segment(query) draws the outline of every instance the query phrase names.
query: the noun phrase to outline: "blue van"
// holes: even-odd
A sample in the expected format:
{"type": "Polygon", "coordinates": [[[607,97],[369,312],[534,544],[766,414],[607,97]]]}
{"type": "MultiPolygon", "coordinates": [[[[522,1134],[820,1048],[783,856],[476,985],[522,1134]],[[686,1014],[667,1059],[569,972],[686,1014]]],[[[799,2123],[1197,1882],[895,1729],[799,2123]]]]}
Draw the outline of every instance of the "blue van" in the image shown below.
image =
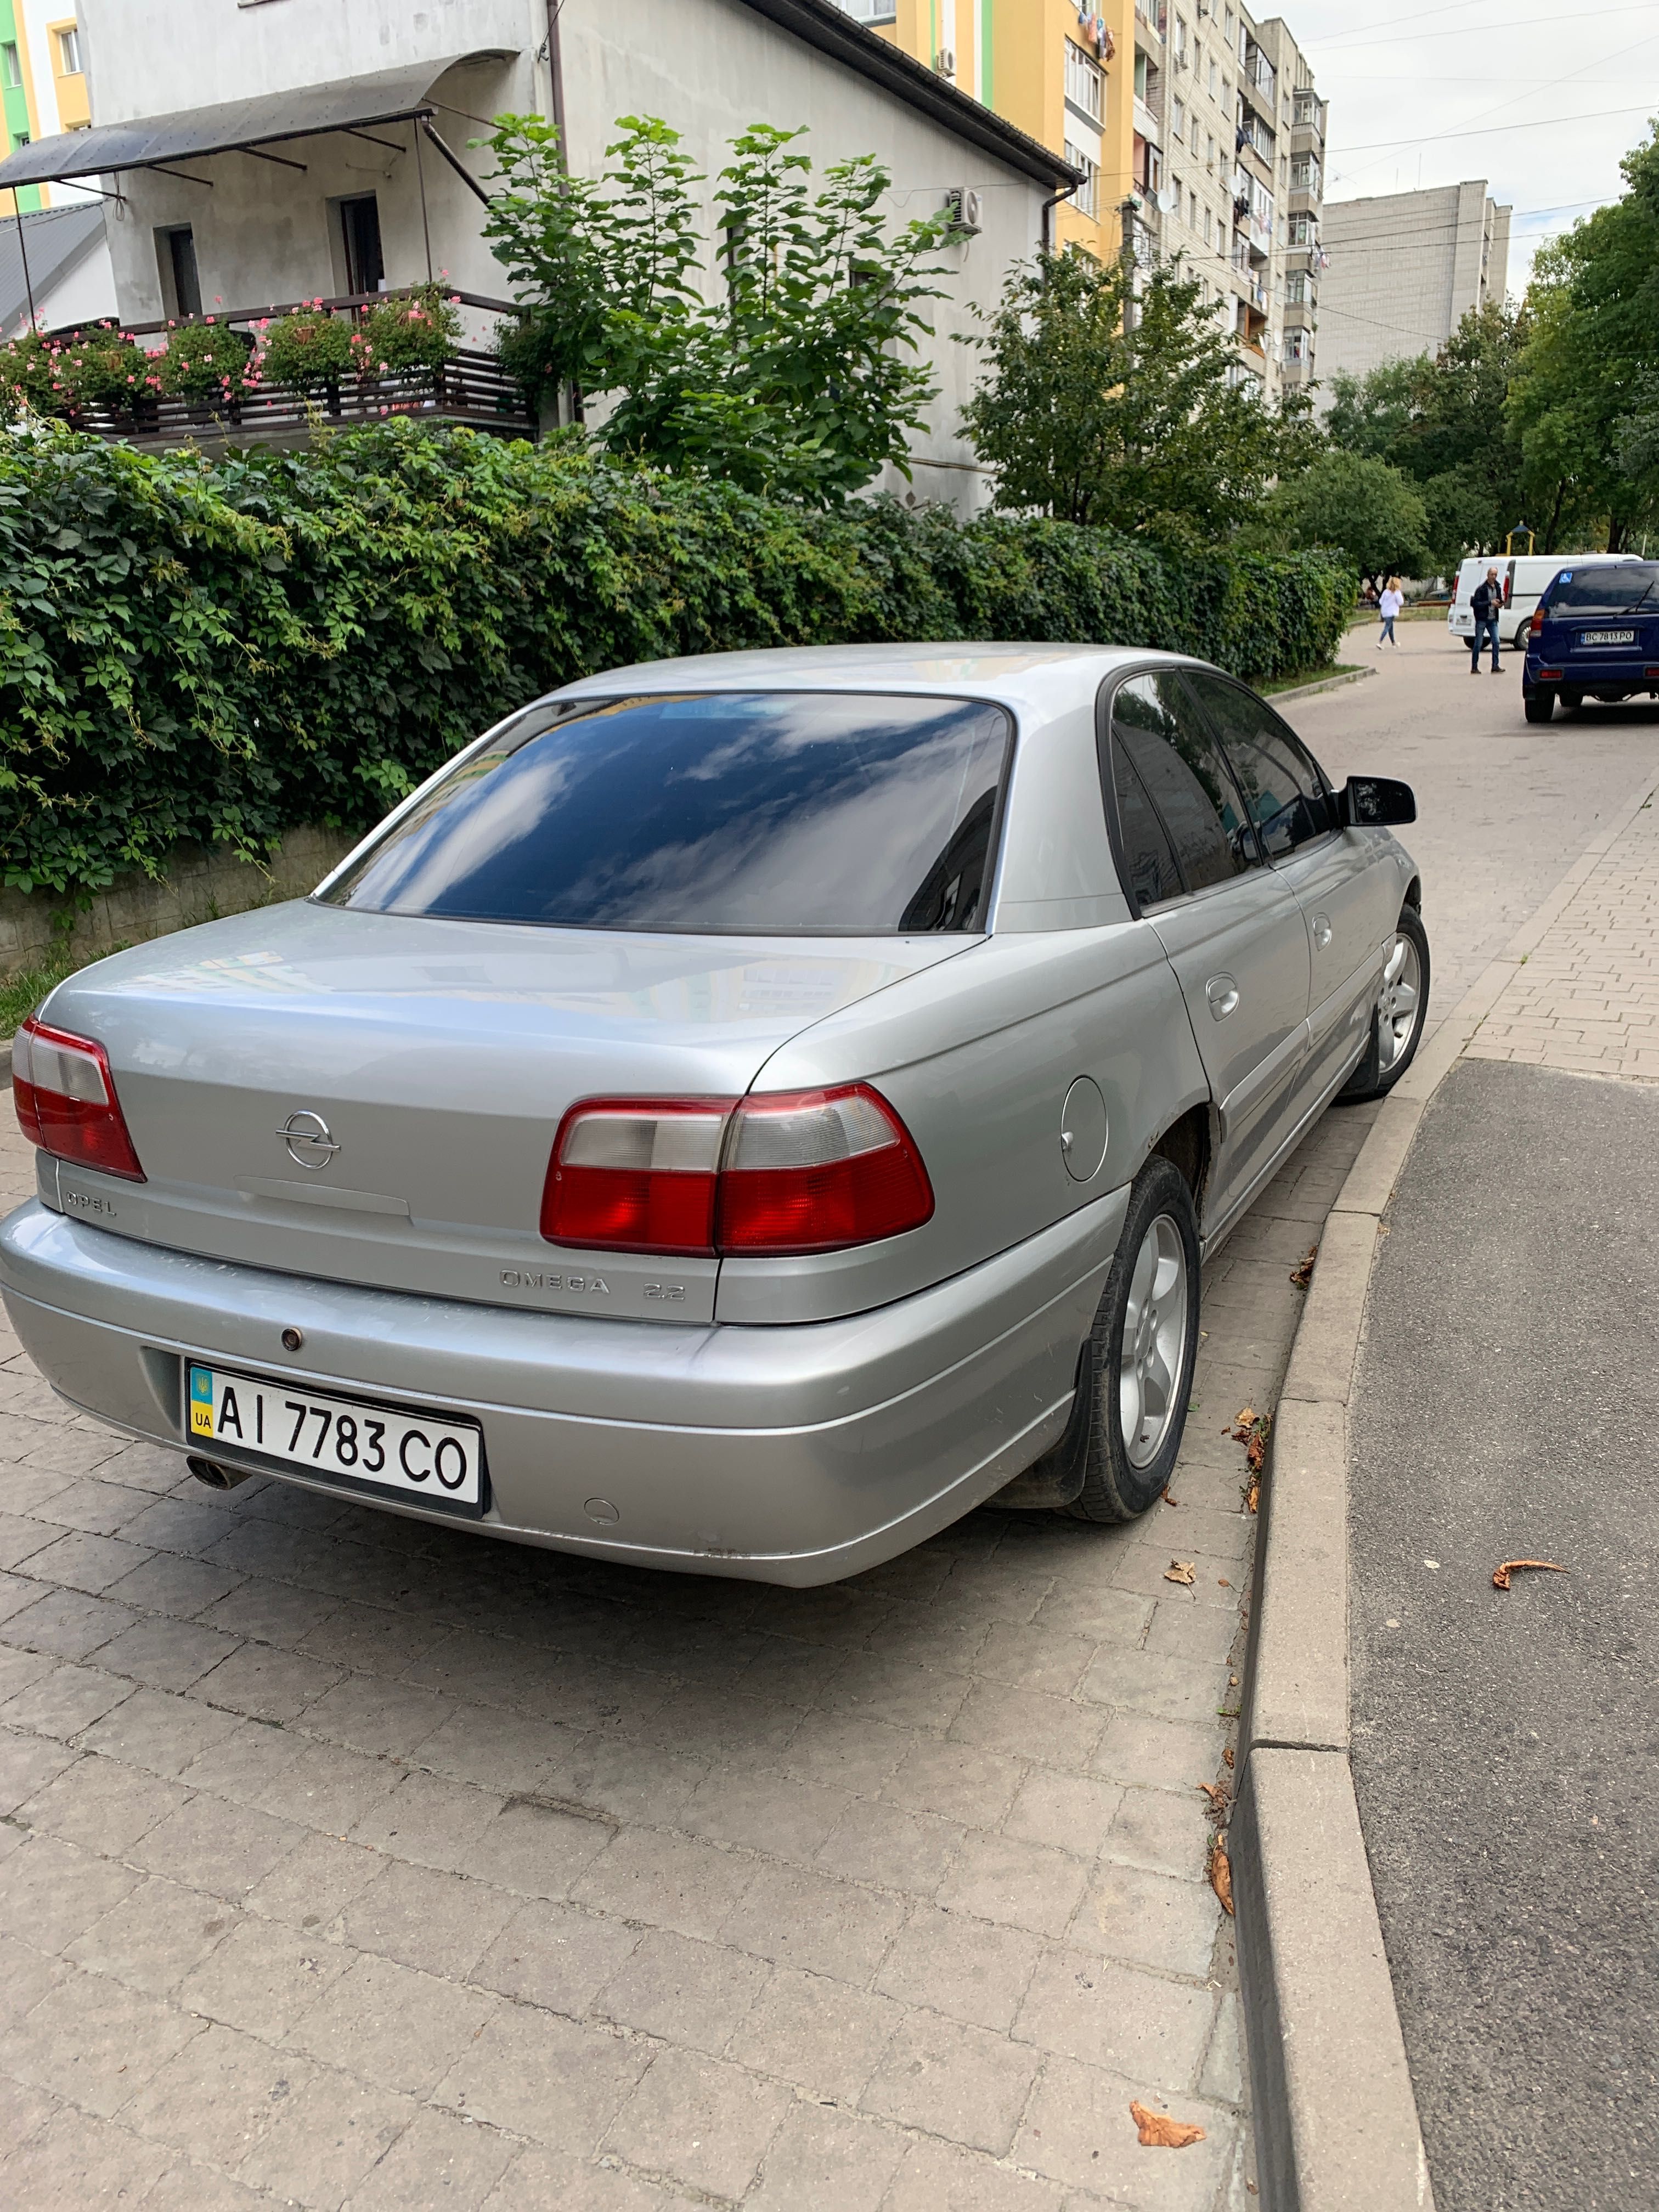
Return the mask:
{"type": "Polygon", "coordinates": [[[1659,562],[1632,557],[1626,561],[1582,568],[1564,565],[1541,595],[1527,634],[1522,693],[1526,719],[1532,723],[1549,720],[1559,697],[1566,708],[1577,708],[1587,696],[1611,703],[1643,695],[1659,698],[1659,562]]]}

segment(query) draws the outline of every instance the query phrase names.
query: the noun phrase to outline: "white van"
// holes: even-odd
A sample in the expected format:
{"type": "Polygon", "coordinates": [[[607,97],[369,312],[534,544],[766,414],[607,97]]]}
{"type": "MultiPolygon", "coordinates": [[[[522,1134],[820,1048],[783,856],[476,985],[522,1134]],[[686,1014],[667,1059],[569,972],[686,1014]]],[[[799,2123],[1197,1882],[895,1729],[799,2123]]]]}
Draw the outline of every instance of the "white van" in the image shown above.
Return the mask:
{"type": "Polygon", "coordinates": [[[1486,555],[1468,556],[1460,565],[1448,617],[1449,632],[1464,644],[1472,639],[1476,625],[1471,605],[1473,595],[1491,567],[1497,568],[1504,595],[1498,631],[1502,644],[1521,650],[1532,615],[1544,590],[1561,568],[1568,565],[1583,568],[1628,562],[1631,554],[1560,552],[1556,554],[1518,556],[1486,555]]]}

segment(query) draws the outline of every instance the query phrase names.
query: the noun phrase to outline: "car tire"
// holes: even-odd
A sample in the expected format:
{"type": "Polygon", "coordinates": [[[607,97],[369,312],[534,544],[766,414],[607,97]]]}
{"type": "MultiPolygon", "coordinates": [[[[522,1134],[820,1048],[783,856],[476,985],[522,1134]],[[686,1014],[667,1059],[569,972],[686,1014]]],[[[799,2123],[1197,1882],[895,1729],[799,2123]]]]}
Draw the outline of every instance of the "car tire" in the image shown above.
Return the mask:
{"type": "Polygon", "coordinates": [[[1156,1154],[1146,1163],[1133,1185],[1119,1242],[1079,1367],[1078,1394],[1068,1429],[1054,1455],[1081,1485],[1061,1511],[1074,1518],[1106,1525],[1128,1522],[1146,1511],[1168,1487],[1184,1431],[1199,1336],[1200,1240],[1193,1194],[1174,1164],[1156,1154]]]}
{"type": "Polygon", "coordinates": [[[1402,909],[1389,952],[1366,1051],[1337,1097],[1340,1103],[1357,1103],[1383,1097],[1401,1079],[1413,1060],[1422,1036],[1429,998],[1431,966],[1427,934],[1417,909],[1408,905],[1402,909]]]}
{"type": "Polygon", "coordinates": [[[1555,704],[1555,694],[1552,691],[1532,691],[1524,696],[1523,704],[1526,720],[1530,723],[1547,723],[1553,718],[1555,704]]]}

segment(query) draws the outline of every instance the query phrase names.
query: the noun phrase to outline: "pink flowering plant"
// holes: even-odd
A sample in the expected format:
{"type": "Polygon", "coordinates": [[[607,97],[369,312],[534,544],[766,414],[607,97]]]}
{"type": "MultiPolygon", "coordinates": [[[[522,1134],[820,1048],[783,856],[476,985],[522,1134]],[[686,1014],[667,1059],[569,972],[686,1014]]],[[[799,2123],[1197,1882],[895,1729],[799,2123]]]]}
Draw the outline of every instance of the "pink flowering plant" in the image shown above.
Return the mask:
{"type": "Polygon", "coordinates": [[[368,311],[354,340],[362,375],[371,379],[383,374],[436,368],[454,356],[460,336],[460,319],[456,307],[438,286],[433,284],[410,295],[385,300],[368,311]]]}
{"type": "Polygon", "coordinates": [[[68,414],[71,403],[59,373],[59,348],[35,329],[0,349],[0,419],[11,422],[24,413],[60,416],[68,414]]]}
{"type": "Polygon", "coordinates": [[[265,382],[278,384],[304,394],[323,391],[356,366],[351,324],[326,312],[319,303],[290,313],[262,326],[261,374],[265,382]]]}
{"type": "Polygon", "coordinates": [[[257,387],[259,380],[249,339],[229,325],[210,318],[174,327],[157,366],[158,387],[166,395],[195,400],[234,399],[257,387]]]}
{"type": "Polygon", "coordinates": [[[77,332],[59,346],[58,362],[58,379],[75,406],[129,409],[148,395],[151,363],[131,336],[101,327],[82,333],[77,332]]]}

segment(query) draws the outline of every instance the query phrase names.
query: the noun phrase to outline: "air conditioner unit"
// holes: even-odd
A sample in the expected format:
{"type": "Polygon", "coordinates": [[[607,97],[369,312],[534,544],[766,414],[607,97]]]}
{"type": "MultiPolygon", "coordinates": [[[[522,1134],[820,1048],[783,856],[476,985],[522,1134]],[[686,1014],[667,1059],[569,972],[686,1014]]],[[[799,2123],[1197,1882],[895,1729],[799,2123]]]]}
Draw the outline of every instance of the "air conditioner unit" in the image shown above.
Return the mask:
{"type": "Polygon", "coordinates": [[[1178,70],[1186,70],[1191,67],[1190,57],[1185,51],[1176,52],[1174,58],[1174,66],[1178,70]]]}
{"type": "Polygon", "coordinates": [[[956,74],[956,62],[953,49],[942,48],[936,52],[934,59],[934,69],[937,73],[948,79],[953,79],[956,74]]]}
{"type": "Polygon", "coordinates": [[[971,188],[956,187],[947,191],[944,204],[949,232],[953,235],[965,237],[979,234],[982,226],[982,206],[981,192],[971,188]]]}

